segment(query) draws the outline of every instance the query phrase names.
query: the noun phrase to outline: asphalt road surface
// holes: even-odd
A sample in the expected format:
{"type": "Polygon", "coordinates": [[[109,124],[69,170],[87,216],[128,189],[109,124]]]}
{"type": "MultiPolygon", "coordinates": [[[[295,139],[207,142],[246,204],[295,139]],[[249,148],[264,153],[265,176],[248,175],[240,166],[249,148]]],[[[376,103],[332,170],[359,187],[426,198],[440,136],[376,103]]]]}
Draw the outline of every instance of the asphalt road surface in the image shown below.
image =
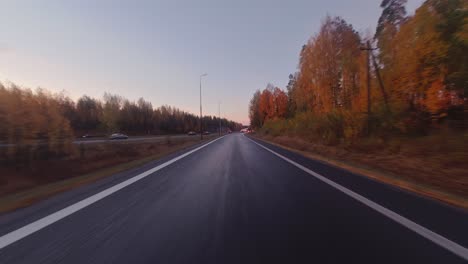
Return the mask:
{"type": "Polygon", "coordinates": [[[0,263],[282,263],[468,263],[468,213],[464,210],[453,208],[324,164],[264,143],[256,142],[241,134],[232,134],[213,141],[207,145],[200,145],[146,165],[53,197],[29,207],[0,216],[0,263]]]}

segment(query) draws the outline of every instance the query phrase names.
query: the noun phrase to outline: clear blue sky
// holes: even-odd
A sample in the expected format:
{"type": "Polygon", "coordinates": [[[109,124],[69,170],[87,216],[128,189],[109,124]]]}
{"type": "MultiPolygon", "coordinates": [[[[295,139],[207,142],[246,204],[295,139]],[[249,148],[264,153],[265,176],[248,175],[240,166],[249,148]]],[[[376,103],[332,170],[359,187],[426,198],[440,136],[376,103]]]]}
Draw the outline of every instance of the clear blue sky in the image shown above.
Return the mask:
{"type": "MultiPolygon", "coordinates": [[[[0,80],[13,82],[31,88],[40,86],[53,91],[64,91],[75,100],[84,94],[99,98],[106,92],[116,93],[132,100],[142,97],[152,102],[155,107],[166,103],[194,113],[198,113],[198,77],[206,71],[209,75],[203,80],[204,108],[206,114],[217,114],[217,102],[221,101],[222,116],[248,124],[248,102],[256,89],[263,89],[269,81],[282,88],[286,85],[289,73],[296,72],[300,47],[319,29],[321,21],[328,14],[341,16],[361,32],[373,31],[380,13],[379,0],[269,1],[242,0],[232,1],[205,0],[201,1],[164,1],[78,0],[74,1],[60,0],[40,1],[0,0],[0,80]]],[[[423,0],[410,0],[406,9],[411,13],[423,0]]]]}

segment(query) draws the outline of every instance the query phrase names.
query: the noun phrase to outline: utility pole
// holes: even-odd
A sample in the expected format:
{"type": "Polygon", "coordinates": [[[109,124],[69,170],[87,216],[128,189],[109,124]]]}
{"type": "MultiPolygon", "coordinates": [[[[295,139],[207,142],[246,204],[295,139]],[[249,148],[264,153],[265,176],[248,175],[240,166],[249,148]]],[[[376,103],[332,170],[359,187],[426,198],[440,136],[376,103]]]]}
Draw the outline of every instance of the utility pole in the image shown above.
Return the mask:
{"type": "Polygon", "coordinates": [[[371,87],[370,68],[370,60],[369,62],[370,56],[370,43],[371,42],[367,41],[367,55],[366,59],[367,65],[367,106],[368,124],[367,129],[368,135],[370,135],[371,115],[371,90],[370,85],[371,87]]]}
{"type": "Polygon", "coordinates": [[[388,110],[389,110],[388,99],[384,86],[383,82],[381,78],[379,68],[374,55],[371,51],[371,53],[373,64],[376,74],[381,90],[384,100],[385,105],[387,109],[388,110]]]}
{"type": "Polygon", "coordinates": [[[366,41],[366,47],[362,47],[359,49],[364,50],[368,51],[367,52],[366,60],[367,64],[367,116],[368,120],[367,129],[367,134],[370,135],[371,115],[371,86],[370,67],[370,53],[373,49],[371,48],[370,41],[366,41]]]}
{"type": "Polygon", "coordinates": [[[202,114],[202,82],[201,84],[202,77],[207,76],[207,73],[200,75],[200,125],[199,123],[200,127],[200,139],[203,140],[202,121],[202,117],[203,119],[202,114]]]}

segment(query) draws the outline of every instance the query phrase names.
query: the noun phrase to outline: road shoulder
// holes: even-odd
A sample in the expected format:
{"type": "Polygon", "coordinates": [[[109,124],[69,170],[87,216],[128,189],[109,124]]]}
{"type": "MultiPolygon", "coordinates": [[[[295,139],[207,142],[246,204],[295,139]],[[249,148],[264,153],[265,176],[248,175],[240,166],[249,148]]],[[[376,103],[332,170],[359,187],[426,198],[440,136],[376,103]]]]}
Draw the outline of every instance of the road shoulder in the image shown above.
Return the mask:
{"type": "MultiPolygon", "coordinates": [[[[181,154],[197,147],[212,140],[208,139],[203,141],[192,141],[182,144],[173,146],[165,151],[142,158],[114,166],[103,168],[90,173],[60,181],[58,181],[25,190],[0,198],[0,215],[2,215],[20,209],[29,207],[48,200],[63,200],[59,197],[66,196],[71,196],[67,194],[65,195],[62,194],[69,192],[74,193],[83,190],[87,193],[95,189],[99,189],[99,186],[108,186],[108,184],[116,184],[141,170],[141,168],[146,168],[154,166],[170,158],[181,154]]],[[[2,223],[0,221],[0,232],[2,223]]]]}
{"type": "Polygon", "coordinates": [[[262,137],[257,135],[249,135],[250,137],[288,150],[319,162],[335,167],[346,170],[351,172],[398,188],[432,199],[445,203],[449,205],[459,207],[464,209],[468,209],[468,199],[458,195],[434,188],[419,182],[415,182],[397,175],[364,165],[348,161],[335,159],[316,154],[309,151],[300,150],[262,137]]]}

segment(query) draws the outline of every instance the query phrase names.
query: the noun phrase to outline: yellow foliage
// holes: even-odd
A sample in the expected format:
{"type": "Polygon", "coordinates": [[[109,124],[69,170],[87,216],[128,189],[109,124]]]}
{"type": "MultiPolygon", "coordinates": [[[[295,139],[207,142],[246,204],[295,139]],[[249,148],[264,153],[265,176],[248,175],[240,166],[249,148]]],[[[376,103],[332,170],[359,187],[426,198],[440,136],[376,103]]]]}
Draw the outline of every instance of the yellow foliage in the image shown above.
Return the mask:
{"type": "Polygon", "coordinates": [[[443,112],[443,111],[447,109],[450,103],[450,96],[448,92],[446,91],[445,86],[442,81],[440,79],[433,82],[427,91],[427,95],[426,99],[425,104],[429,112],[433,114],[439,114],[443,112]]]}
{"type": "Polygon", "coordinates": [[[16,155],[25,149],[31,152],[38,148],[41,141],[45,141],[49,151],[56,153],[71,152],[71,141],[73,134],[69,122],[60,111],[58,99],[51,94],[39,89],[34,93],[28,89],[23,89],[13,84],[7,87],[0,83],[0,131],[1,141],[10,145],[8,149],[8,156],[16,155]]]}

